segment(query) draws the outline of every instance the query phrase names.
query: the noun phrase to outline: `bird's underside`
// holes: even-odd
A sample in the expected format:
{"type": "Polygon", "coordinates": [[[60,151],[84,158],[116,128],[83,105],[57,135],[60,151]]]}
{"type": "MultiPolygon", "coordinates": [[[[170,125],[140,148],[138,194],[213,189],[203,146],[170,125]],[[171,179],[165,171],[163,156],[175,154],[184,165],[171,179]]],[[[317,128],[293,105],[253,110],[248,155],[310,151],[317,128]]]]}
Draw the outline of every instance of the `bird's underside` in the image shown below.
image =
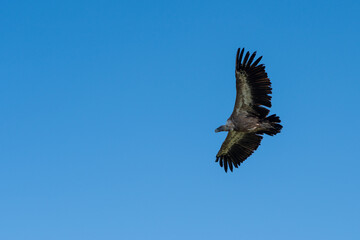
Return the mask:
{"type": "Polygon", "coordinates": [[[228,134],[219,151],[216,156],[216,160],[227,173],[228,167],[232,172],[234,167],[236,168],[252,154],[258,147],[262,139],[262,134],[267,134],[272,136],[280,132],[281,128],[279,116],[274,115],[268,116],[271,105],[271,84],[266,72],[264,64],[258,64],[262,57],[260,57],[254,61],[256,52],[251,55],[248,51],[244,57],[244,49],[238,49],[236,57],[236,68],[235,72],[236,80],[236,98],[233,112],[225,124],[216,129],[215,132],[228,131],[228,134]]]}

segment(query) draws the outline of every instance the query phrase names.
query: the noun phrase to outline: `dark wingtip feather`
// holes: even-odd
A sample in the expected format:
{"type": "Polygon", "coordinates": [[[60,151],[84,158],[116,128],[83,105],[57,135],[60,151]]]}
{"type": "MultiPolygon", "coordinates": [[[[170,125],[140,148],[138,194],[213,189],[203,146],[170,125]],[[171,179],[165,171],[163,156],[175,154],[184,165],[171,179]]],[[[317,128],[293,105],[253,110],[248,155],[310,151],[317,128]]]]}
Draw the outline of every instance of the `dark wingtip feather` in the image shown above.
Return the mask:
{"type": "Polygon", "coordinates": [[[239,68],[238,67],[238,65],[239,57],[240,49],[239,47],[237,51],[236,58],[235,69],[239,68]]]}
{"type": "Polygon", "coordinates": [[[229,168],[232,173],[233,171],[233,166],[231,161],[229,161],[229,168]]]}
{"type": "Polygon", "coordinates": [[[249,60],[248,61],[247,66],[246,64],[246,68],[249,68],[256,55],[257,52],[255,51],[251,56],[249,60]]]}
{"type": "Polygon", "coordinates": [[[238,62],[237,69],[239,69],[241,64],[244,51],[244,48],[242,48],[240,54],[239,59],[238,57],[238,61],[237,64],[238,62]]]}
{"type": "Polygon", "coordinates": [[[255,59],[255,62],[250,66],[253,67],[254,67],[261,61],[262,57],[261,55],[256,61],[255,59]]]}
{"type": "Polygon", "coordinates": [[[242,68],[244,68],[246,64],[250,54],[249,51],[248,51],[245,56],[244,59],[242,66],[242,68]]]}

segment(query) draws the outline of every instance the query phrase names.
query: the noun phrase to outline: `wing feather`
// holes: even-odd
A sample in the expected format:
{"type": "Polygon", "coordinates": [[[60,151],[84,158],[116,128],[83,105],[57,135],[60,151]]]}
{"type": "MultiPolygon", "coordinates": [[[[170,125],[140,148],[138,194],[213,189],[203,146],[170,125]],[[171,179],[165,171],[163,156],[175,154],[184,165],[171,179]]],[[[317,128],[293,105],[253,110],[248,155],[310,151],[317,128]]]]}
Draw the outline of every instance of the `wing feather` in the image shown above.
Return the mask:
{"type": "Polygon", "coordinates": [[[224,167],[225,172],[227,172],[229,166],[230,171],[233,171],[233,164],[236,168],[244,161],[257,149],[261,142],[262,136],[255,133],[248,133],[233,131],[229,131],[229,132],[218,153],[216,156],[216,162],[220,161],[219,163],[221,167],[225,166],[224,167]]]}
{"type": "MultiPolygon", "coordinates": [[[[240,66],[244,52],[244,48],[243,48],[240,53],[240,56],[239,54],[239,50],[237,54],[237,59],[238,59],[236,68],[240,68],[240,66]]],[[[240,49],[241,48],[237,49],[240,50],[240,49]]]]}
{"type": "Polygon", "coordinates": [[[254,67],[261,61],[262,57],[261,55],[251,66],[252,67],[254,67]]]}
{"type": "Polygon", "coordinates": [[[256,55],[256,50],[251,56],[247,63],[246,68],[247,70],[249,68],[256,55]]]}
{"type": "Polygon", "coordinates": [[[261,118],[265,118],[270,111],[264,107],[271,107],[271,98],[270,94],[272,93],[271,83],[269,79],[265,70],[265,66],[259,63],[262,57],[257,58],[254,62],[256,56],[256,52],[252,53],[250,57],[250,52],[246,52],[244,59],[242,60],[243,55],[245,50],[243,49],[238,49],[236,59],[236,69],[235,73],[236,79],[236,89],[237,91],[233,115],[243,110],[246,111],[251,112],[261,118]]]}

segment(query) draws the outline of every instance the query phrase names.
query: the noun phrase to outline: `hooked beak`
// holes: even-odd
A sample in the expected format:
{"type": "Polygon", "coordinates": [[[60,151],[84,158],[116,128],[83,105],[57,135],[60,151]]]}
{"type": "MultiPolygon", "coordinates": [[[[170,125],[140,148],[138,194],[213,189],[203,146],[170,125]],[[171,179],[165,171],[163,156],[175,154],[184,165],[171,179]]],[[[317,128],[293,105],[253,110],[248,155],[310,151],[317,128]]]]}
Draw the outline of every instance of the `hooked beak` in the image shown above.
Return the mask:
{"type": "Polygon", "coordinates": [[[224,126],[222,126],[218,127],[216,130],[215,128],[215,133],[217,133],[223,131],[224,131],[224,126]]]}

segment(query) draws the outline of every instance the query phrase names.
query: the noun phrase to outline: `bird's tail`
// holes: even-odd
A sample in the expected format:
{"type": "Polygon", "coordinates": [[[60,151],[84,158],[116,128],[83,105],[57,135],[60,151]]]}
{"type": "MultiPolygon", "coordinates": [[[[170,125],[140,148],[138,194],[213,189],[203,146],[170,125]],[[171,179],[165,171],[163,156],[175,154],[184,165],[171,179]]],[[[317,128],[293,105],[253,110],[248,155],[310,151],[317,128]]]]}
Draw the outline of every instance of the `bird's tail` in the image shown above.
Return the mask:
{"type": "Polygon", "coordinates": [[[280,132],[282,128],[282,126],[280,123],[281,121],[279,117],[274,114],[272,115],[271,115],[266,118],[265,119],[265,124],[267,125],[266,129],[261,132],[262,133],[269,134],[267,135],[273,136],[280,132]]]}

